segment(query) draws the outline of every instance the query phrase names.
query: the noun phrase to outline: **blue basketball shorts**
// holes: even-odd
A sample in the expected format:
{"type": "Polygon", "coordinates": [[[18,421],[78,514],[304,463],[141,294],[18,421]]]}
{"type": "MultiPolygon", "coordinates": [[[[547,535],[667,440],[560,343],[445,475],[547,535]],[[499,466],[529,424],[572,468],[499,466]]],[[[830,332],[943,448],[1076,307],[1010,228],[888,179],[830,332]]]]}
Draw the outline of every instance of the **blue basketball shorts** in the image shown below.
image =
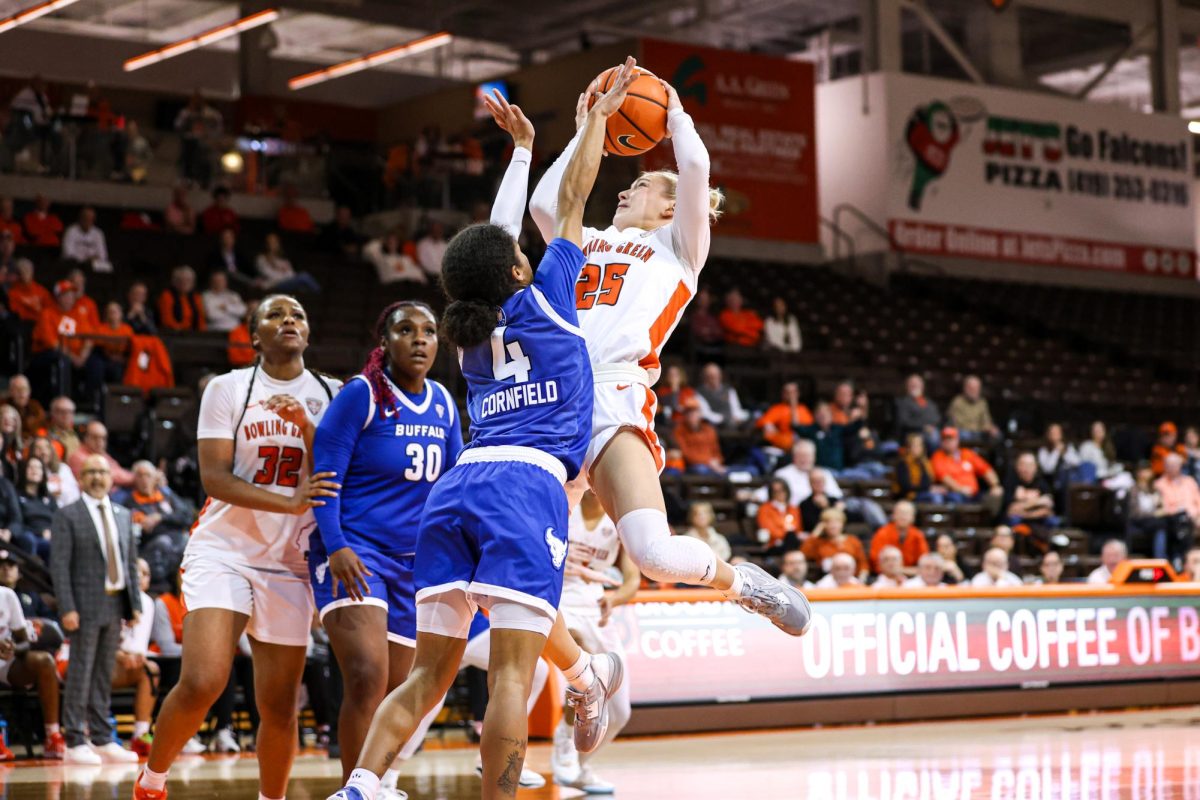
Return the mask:
{"type": "Polygon", "coordinates": [[[326,614],[337,608],[358,605],[372,605],[384,608],[387,613],[387,633],[389,641],[415,648],[416,634],[414,567],[415,555],[383,554],[363,544],[350,545],[372,575],[366,579],[369,591],[362,601],[353,600],[340,583],[334,596],[333,578],[329,570],[328,556],[318,543],[319,537],[313,536],[313,546],[308,555],[310,576],[314,599],[320,618],[324,622],[326,614]]]}

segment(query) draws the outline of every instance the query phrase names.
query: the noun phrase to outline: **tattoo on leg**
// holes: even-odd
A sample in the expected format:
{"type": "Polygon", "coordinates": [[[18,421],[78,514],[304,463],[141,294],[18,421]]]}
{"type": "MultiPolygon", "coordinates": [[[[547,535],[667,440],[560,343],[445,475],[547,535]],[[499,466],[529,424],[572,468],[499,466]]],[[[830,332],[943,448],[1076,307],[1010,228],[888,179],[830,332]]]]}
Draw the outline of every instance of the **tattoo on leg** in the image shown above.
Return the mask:
{"type": "Polygon", "coordinates": [[[509,751],[505,758],[505,767],[498,779],[497,786],[504,794],[515,797],[518,787],[527,745],[527,740],[508,737],[502,737],[501,741],[512,745],[513,749],[509,751]]]}

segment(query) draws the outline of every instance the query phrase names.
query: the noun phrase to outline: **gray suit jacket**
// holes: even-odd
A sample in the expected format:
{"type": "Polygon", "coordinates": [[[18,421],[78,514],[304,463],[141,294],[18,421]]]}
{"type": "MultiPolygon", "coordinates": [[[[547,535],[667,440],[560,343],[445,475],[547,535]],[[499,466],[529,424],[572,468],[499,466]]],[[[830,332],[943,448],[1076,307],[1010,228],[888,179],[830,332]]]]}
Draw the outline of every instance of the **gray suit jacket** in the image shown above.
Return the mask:
{"type": "MultiPolygon", "coordinates": [[[[50,526],[52,534],[50,567],[60,615],[74,611],[79,613],[82,622],[95,621],[103,624],[111,621],[105,590],[106,564],[98,533],[83,498],[57,511],[50,526]]],[[[137,553],[133,539],[130,511],[110,501],[117,529],[117,539],[125,570],[126,586],[122,596],[122,619],[132,619],[134,610],[149,613],[141,607],[136,566],[137,553]]]]}

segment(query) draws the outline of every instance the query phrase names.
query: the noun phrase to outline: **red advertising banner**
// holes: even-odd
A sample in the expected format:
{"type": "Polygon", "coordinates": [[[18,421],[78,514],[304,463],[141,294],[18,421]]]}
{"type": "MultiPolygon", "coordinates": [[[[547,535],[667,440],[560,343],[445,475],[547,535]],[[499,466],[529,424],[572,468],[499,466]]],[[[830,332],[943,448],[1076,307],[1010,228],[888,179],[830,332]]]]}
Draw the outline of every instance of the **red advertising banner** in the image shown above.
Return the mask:
{"type": "Polygon", "coordinates": [[[958,597],[948,591],[946,599],[823,600],[812,605],[816,614],[811,632],[800,640],[783,635],[765,620],[726,602],[637,602],[613,615],[627,652],[628,676],[634,705],[723,702],[994,688],[1038,688],[1061,685],[1200,678],[1200,613],[1195,595],[1028,596],[958,597]]]}
{"type": "MultiPolygon", "coordinates": [[[[726,213],[714,231],[718,235],[816,244],[819,238],[814,113],[814,70],[810,63],[648,39],[642,42],[641,64],[674,86],[710,152],[712,181],[727,193],[726,213]]],[[[674,162],[668,141],[644,155],[645,169],[674,168],[674,162]]]]}

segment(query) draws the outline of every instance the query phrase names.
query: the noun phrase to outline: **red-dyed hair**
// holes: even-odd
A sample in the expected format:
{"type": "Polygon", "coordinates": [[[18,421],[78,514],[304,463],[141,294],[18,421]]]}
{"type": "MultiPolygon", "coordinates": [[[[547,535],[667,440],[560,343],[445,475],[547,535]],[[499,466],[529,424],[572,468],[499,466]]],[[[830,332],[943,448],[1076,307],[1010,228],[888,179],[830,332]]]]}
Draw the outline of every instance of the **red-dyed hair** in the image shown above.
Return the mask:
{"type": "MultiPolygon", "coordinates": [[[[386,377],[387,354],[384,346],[378,344],[371,352],[361,372],[368,381],[380,412],[396,409],[397,400],[386,377]]],[[[411,300],[401,300],[391,304],[382,311],[374,326],[374,333],[376,340],[381,340],[385,337],[391,317],[398,311],[404,308],[417,308],[427,311],[437,323],[437,315],[430,306],[423,302],[411,300]]]]}

